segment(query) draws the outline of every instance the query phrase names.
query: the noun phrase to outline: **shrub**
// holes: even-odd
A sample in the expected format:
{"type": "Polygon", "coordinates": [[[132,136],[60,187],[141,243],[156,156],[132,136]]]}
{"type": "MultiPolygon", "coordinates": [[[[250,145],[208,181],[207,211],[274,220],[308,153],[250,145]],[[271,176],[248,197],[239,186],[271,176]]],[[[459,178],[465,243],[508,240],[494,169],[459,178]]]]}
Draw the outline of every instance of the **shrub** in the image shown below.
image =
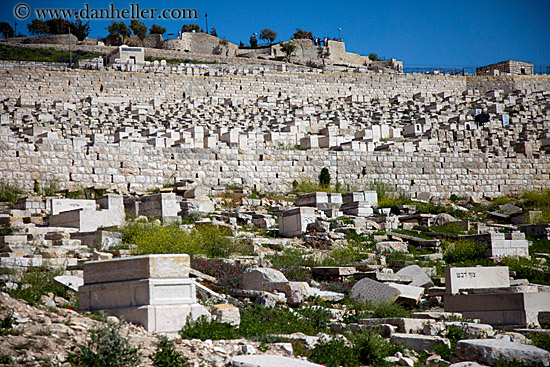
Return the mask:
{"type": "Polygon", "coordinates": [[[160,224],[154,222],[138,221],[131,221],[126,224],[122,230],[123,241],[126,243],[131,243],[136,245],[134,253],[138,255],[149,254],[184,253],[191,255],[204,254],[210,257],[222,257],[227,256],[232,252],[238,250],[238,244],[230,237],[231,233],[228,228],[209,225],[198,225],[190,230],[183,229],[178,223],[160,224]]]}
{"type": "Polygon", "coordinates": [[[39,303],[42,295],[46,294],[51,292],[58,296],[68,299],[76,299],[76,295],[73,293],[68,291],[64,288],[57,287],[54,283],[54,277],[64,274],[62,269],[51,270],[44,266],[38,267],[30,267],[24,270],[18,271],[12,274],[18,281],[18,285],[15,289],[7,288],[5,290],[11,297],[25,300],[27,302],[32,305],[39,303]]]}
{"type": "Polygon", "coordinates": [[[396,303],[390,303],[380,302],[370,306],[370,308],[373,312],[373,317],[379,318],[402,317],[406,317],[410,316],[410,312],[401,305],[396,303]]]}
{"type": "Polygon", "coordinates": [[[161,334],[157,343],[157,349],[154,356],[152,357],[153,361],[153,366],[158,367],[187,367],[188,365],[183,356],[175,350],[174,343],[165,336],[161,334]]]}
{"type": "Polygon", "coordinates": [[[100,366],[121,367],[129,367],[138,366],[140,362],[138,354],[138,349],[130,345],[128,338],[121,335],[121,331],[122,323],[117,323],[103,319],[101,326],[91,330],[91,338],[86,345],[77,345],[77,352],[69,352],[67,360],[72,366],[83,367],[96,367],[100,366]]]}
{"type": "Polygon", "coordinates": [[[333,338],[332,340],[322,339],[315,347],[310,358],[312,362],[323,364],[328,367],[336,367],[340,366],[345,367],[354,367],[360,365],[357,351],[352,346],[348,345],[344,339],[338,338],[333,338]]]}
{"type": "Polygon", "coordinates": [[[24,191],[20,188],[15,185],[2,181],[1,183],[0,181],[0,202],[7,202],[14,203],[21,198],[24,193],[24,191]]]}
{"type": "Polygon", "coordinates": [[[546,350],[550,352],[550,335],[548,334],[538,333],[534,333],[530,338],[535,346],[546,350]]]}
{"type": "Polygon", "coordinates": [[[213,288],[218,291],[225,293],[232,289],[240,288],[240,283],[242,276],[242,274],[246,268],[246,266],[242,264],[233,264],[214,259],[192,258],[191,261],[191,267],[206,274],[217,278],[217,284],[213,285],[213,288]]]}
{"type": "Polygon", "coordinates": [[[381,363],[385,357],[392,355],[403,349],[401,347],[391,344],[385,339],[371,330],[366,331],[353,334],[351,335],[350,340],[358,354],[359,360],[363,365],[376,365],[381,363]]]}
{"type": "Polygon", "coordinates": [[[319,175],[319,183],[321,187],[326,188],[330,187],[331,177],[331,176],[327,168],[325,167],[324,169],[323,167],[319,175]]]}
{"type": "Polygon", "coordinates": [[[460,240],[448,241],[442,240],[442,246],[444,250],[443,258],[445,262],[450,263],[454,263],[464,261],[472,260],[481,259],[485,258],[485,246],[479,243],[465,240],[460,240]]]}

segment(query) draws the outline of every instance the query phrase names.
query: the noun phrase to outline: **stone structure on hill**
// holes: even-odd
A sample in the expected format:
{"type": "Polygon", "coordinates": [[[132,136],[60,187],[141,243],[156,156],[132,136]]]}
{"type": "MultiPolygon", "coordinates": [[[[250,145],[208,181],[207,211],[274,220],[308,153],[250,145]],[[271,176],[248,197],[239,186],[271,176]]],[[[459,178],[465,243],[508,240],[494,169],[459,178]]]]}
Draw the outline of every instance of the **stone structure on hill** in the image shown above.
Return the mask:
{"type": "Polygon", "coordinates": [[[501,62],[481,67],[476,68],[476,74],[479,75],[534,75],[534,67],[533,63],[511,60],[501,62]]]}

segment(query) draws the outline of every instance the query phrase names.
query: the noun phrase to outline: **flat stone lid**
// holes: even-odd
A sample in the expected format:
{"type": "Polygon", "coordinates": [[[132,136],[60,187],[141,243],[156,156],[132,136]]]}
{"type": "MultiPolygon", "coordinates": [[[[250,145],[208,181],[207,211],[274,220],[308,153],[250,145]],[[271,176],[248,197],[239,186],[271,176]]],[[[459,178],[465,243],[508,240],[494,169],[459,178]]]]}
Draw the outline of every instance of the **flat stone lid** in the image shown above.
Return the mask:
{"type": "Polygon", "coordinates": [[[87,262],[83,264],[84,276],[84,285],[100,283],[123,281],[156,278],[189,278],[190,258],[188,254],[155,254],[153,255],[146,255],[87,262]]]}

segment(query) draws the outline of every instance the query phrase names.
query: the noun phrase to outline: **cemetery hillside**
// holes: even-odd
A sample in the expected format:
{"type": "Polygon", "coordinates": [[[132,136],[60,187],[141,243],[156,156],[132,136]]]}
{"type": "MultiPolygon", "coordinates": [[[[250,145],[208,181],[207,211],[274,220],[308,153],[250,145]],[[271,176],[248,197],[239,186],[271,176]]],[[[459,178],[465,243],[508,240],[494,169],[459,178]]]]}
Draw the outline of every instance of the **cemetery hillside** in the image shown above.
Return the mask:
{"type": "Polygon", "coordinates": [[[511,60],[478,66],[475,72],[450,73],[440,69],[425,73],[406,73],[406,62],[347,51],[343,38],[320,37],[299,28],[289,40],[278,41],[277,32],[266,27],[240,46],[217,35],[216,29],[186,23],[176,36],[157,23],[149,28],[137,20],[111,23],[104,38],[88,38],[88,23],[34,19],[27,27],[33,37],[11,34],[5,25],[0,47],[0,366],[310,367],[406,366],[411,367],[550,366],[550,75],[537,75],[533,63],[511,60]]]}

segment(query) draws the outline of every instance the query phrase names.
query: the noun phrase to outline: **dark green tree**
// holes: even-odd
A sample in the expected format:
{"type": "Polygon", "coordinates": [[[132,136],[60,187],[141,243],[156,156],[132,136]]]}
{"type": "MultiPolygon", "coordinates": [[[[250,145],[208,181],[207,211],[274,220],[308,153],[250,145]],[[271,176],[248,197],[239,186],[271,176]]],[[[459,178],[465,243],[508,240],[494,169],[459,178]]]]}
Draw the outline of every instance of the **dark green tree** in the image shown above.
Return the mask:
{"type": "Polygon", "coordinates": [[[261,30],[260,33],[259,38],[265,42],[267,44],[273,43],[275,40],[277,36],[277,32],[274,31],[268,28],[261,30]]]}
{"type": "Polygon", "coordinates": [[[71,33],[73,33],[74,29],[74,24],[69,21],[65,19],[59,18],[53,18],[55,19],[50,19],[45,23],[47,24],[49,29],[48,33],[51,34],[56,35],[67,34],[71,28],[71,33]]]}
{"type": "Polygon", "coordinates": [[[281,45],[281,49],[282,51],[285,55],[287,62],[291,62],[291,58],[296,49],[296,45],[291,41],[290,41],[282,44],[281,45]]]}
{"type": "Polygon", "coordinates": [[[321,186],[321,187],[326,188],[330,187],[331,176],[330,175],[329,171],[326,167],[322,169],[319,175],[319,182],[321,186]]]}
{"type": "Polygon", "coordinates": [[[118,22],[114,21],[111,25],[106,28],[109,32],[111,36],[114,36],[119,38],[121,43],[124,43],[125,38],[130,36],[131,35],[131,31],[128,27],[124,22],[118,22]]]}
{"type": "Polygon", "coordinates": [[[251,36],[249,41],[252,48],[256,48],[258,43],[257,39],[254,35],[252,36],[251,36]]]}
{"type": "Polygon", "coordinates": [[[40,36],[45,35],[49,33],[49,28],[46,22],[42,20],[38,19],[34,19],[30,22],[32,23],[27,24],[27,28],[29,32],[31,35],[40,36]]]}
{"type": "Polygon", "coordinates": [[[130,28],[133,32],[139,38],[143,41],[146,37],[147,31],[147,26],[139,21],[138,19],[132,19],[130,24],[130,28]]]}
{"type": "Polygon", "coordinates": [[[200,26],[196,24],[184,24],[182,27],[181,31],[184,32],[194,32],[192,31],[199,32],[200,30],[200,26]]]}
{"type": "Polygon", "coordinates": [[[296,32],[292,35],[291,39],[305,39],[313,37],[313,36],[312,32],[303,30],[298,28],[296,28],[296,32]]]}
{"type": "Polygon", "coordinates": [[[377,54],[375,53],[370,53],[368,56],[368,58],[372,61],[378,61],[379,59],[377,54]]]}
{"type": "Polygon", "coordinates": [[[14,36],[14,31],[10,24],[6,22],[1,22],[0,25],[0,32],[5,39],[7,39],[14,36]]]}
{"type": "Polygon", "coordinates": [[[149,32],[151,34],[159,34],[163,35],[166,31],[166,27],[165,29],[164,27],[154,24],[150,27],[149,32]]]}
{"type": "Polygon", "coordinates": [[[89,21],[85,23],[82,23],[81,19],[77,19],[75,23],[71,23],[71,33],[72,33],[77,37],[79,41],[82,41],[89,35],[90,31],[89,21]]]}
{"type": "Polygon", "coordinates": [[[217,32],[215,28],[212,28],[210,34],[215,37],[218,37],[217,32]]]}

